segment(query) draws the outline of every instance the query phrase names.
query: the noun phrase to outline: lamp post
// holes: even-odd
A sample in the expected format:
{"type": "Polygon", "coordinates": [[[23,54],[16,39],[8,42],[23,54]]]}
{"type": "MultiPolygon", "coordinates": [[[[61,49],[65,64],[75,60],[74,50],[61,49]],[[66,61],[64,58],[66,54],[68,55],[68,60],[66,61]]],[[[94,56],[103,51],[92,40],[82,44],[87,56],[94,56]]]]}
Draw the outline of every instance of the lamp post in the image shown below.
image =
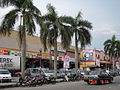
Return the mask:
{"type": "Polygon", "coordinates": [[[85,66],[85,71],[86,69],[86,53],[84,56],[85,66]]]}
{"type": "Polygon", "coordinates": [[[42,53],[42,49],[41,48],[39,49],[40,55],[40,67],[42,67],[41,64],[42,53]]]}

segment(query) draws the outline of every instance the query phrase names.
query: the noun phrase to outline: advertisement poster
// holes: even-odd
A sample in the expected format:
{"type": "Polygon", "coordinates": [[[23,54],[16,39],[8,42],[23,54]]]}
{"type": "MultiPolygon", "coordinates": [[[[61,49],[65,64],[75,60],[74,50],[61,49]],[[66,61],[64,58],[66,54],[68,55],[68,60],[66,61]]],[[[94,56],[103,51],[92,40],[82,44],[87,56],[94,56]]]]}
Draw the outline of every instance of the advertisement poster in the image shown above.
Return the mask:
{"type": "Polygon", "coordinates": [[[64,67],[65,69],[69,68],[70,64],[69,66],[69,60],[70,56],[66,54],[64,57],[64,67]]]}
{"type": "Polygon", "coordinates": [[[96,65],[100,67],[100,59],[96,59],[96,65]]]}
{"type": "Polygon", "coordinates": [[[9,69],[9,70],[12,69],[13,71],[13,69],[17,70],[20,69],[20,57],[18,56],[14,56],[4,55],[0,55],[0,68],[9,69]]]}

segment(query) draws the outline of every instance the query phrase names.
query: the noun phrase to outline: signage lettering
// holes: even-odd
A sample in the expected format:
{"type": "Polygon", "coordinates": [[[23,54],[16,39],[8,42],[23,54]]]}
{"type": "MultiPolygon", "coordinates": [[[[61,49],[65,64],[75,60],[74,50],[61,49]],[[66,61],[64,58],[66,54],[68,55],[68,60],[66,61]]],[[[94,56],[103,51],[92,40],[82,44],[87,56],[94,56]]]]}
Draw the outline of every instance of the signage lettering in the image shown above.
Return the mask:
{"type": "Polygon", "coordinates": [[[0,63],[12,63],[12,59],[10,58],[0,58],[0,63]]]}

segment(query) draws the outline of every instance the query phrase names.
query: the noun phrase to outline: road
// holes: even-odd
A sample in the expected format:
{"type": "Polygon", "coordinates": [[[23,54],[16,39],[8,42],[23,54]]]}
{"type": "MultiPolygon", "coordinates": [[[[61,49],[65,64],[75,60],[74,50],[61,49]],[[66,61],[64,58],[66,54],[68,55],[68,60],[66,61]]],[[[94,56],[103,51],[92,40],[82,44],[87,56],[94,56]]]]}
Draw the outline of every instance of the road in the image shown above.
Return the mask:
{"type": "Polygon", "coordinates": [[[71,82],[63,82],[52,85],[51,84],[47,85],[40,86],[34,87],[23,87],[11,88],[7,88],[3,90],[120,90],[120,76],[118,76],[114,78],[114,82],[111,84],[97,85],[86,85],[88,84],[83,81],[71,82]]]}

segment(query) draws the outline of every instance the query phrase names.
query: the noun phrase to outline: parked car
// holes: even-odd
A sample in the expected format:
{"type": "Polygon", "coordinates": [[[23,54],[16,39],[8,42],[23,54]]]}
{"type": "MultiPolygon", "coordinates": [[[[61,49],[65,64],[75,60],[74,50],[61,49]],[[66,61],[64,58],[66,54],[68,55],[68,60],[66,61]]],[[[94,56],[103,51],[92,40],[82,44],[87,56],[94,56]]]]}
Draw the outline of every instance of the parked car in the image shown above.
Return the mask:
{"type": "Polygon", "coordinates": [[[22,72],[15,72],[15,76],[21,76],[22,74],[22,72]]]}
{"type": "Polygon", "coordinates": [[[118,75],[118,73],[115,69],[115,71],[111,70],[105,70],[106,72],[114,77],[118,75]]]}
{"type": "Polygon", "coordinates": [[[11,73],[9,71],[9,70],[4,69],[0,69],[0,80],[1,82],[6,81],[12,82],[10,81],[12,80],[11,73]]]}
{"type": "Polygon", "coordinates": [[[98,70],[96,71],[90,71],[88,75],[84,75],[84,79],[82,79],[86,82],[88,83],[86,84],[99,84],[112,83],[113,81],[113,76],[109,74],[104,70],[98,70]]]}
{"type": "Polygon", "coordinates": [[[45,83],[55,83],[56,81],[54,77],[54,70],[47,69],[45,68],[41,68],[41,69],[43,72],[45,77],[44,78],[45,83]]]}
{"type": "Polygon", "coordinates": [[[54,77],[54,70],[51,70],[43,68],[41,69],[46,77],[54,77]]]}
{"type": "Polygon", "coordinates": [[[80,70],[80,69],[76,71],[80,74],[81,74],[82,78],[85,74],[86,76],[89,72],[85,70],[80,70]]]}
{"type": "Polygon", "coordinates": [[[60,78],[64,78],[66,74],[68,76],[73,72],[70,70],[58,70],[57,73],[57,77],[60,78]]]}
{"type": "Polygon", "coordinates": [[[120,69],[117,69],[116,71],[119,76],[120,74],[120,69]]]}
{"type": "Polygon", "coordinates": [[[25,72],[25,73],[30,75],[34,77],[37,76],[44,75],[44,72],[40,69],[42,68],[27,68],[25,72]]]}

